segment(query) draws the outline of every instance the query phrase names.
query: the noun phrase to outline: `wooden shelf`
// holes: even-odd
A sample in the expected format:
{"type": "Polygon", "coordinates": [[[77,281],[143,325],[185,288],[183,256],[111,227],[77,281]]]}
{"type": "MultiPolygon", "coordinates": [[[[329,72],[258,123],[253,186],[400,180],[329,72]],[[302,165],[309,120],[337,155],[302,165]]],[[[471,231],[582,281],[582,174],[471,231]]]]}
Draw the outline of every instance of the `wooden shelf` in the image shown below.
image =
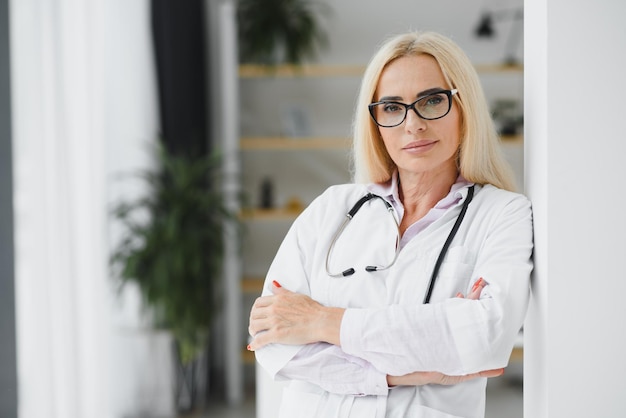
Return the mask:
{"type": "Polygon", "coordinates": [[[523,141],[523,135],[519,134],[517,135],[507,135],[501,136],[501,141],[505,143],[522,143],[523,141]]]}
{"type": "Polygon", "coordinates": [[[523,361],[524,354],[523,353],[523,347],[514,347],[514,348],[511,354],[510,359],[511,362],[518,362],[523,361]]]}
{"type": "Polygon", "coordinates": [[[245,348],[243,348],[241,353],[241,357],[243,364],[248,365],[255,364],[256,360],[254,352],[249,351],[245,348]]]}
{"type": "Polygon", "coordinates": [[[301,212],[301,210],[286,209],[280,208],[274,209],[244,209],[241,211],[240,218],[243,220],[294,220],[301,212]]]}
{"type": "Polygon", "coordinates": [[[351,138],[341,137],[310,137],[296,138],[274,137],[245,137],[240,139],[240,150],[294,150],[317,149],[348,149],[351,142],[351,138]]]}
{"type": "MultiPolygon", "coordinates": [[[[274,137],[245,137],[240,139],[240,150],[291,150],[324,149],[343,149],[347,150],[351,145],[351,139],[344,137],[314,137],[296,138],[274,137]]],[[[502,136],[502,141],[511,142],[523,141],[523,135],[512,135],[508,136],[502,136]]]]}
{"type": "Polygon", "coordinates": [[[245,78],[282,77],[280,78],[295,77],[333,77],[338,76],[361,77],[365,68],[363,65],[304,65],[300,66],[290,65],[280,65],[276,66],[262,65],[241,65],[239,68],[239,77],[245,78]]]}
{"type": "Polygon", "coordinates": [[[247,293],[255,293],[260,295],[263,289],[264,281],[265,279],[262,277],[244,277],[241,281],[241,288],[242,292],[247,293]]]}
{"type": "Polygon", "coordinates": [[[479,74],[484,73],[522,73],[524,69],[523,65],[517,64],[475,64],[475,69],[479,74]]]}
{"type": "MultiPolygon", "coordinates": [[[[280,65],[276,66],[264,65],[245,64],[239,66],[239,78],[267,78],[271,77],[282,78],[307,77],[362,77],[366,67],[363,65],[331,65],[309,64],[300,66],[292,65],[280,65]]],[[[523,65],[493,64],[476,64],[475,67],[478,73],[500,73],[523,72],[523,65]]]]}

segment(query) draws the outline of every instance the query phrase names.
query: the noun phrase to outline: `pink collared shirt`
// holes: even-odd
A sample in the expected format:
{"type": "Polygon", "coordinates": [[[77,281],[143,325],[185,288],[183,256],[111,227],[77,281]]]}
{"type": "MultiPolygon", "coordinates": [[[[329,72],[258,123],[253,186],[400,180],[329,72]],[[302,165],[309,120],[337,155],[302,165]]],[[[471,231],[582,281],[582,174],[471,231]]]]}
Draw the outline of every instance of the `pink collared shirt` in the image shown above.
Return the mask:
{"type": "MultiPolygon", "coordinates": [[[[426,215],[409,226],[401,238],[400,245],[401,249],[414,237],[442,216],[447,210],[455,205],[462,197],[460,190],[473,184],[459,175],[452,186],[448,195],[438,202],[426,215]]],[[[382,197],[386,200],[391,203],[398,216],[398,222],[401,222],[404,215],[404,207],[399,197],[398,176],[397,171],[388,183],[382,184],[371,184],[367,186],[369,191],[382,197]]]]}

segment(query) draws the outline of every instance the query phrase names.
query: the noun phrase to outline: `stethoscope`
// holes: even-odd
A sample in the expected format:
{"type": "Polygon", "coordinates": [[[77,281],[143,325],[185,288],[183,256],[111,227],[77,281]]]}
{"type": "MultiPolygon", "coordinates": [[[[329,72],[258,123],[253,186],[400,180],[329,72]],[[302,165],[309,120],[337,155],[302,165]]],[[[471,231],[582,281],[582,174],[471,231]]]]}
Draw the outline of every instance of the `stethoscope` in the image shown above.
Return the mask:
{"type": "MultiPolygon", "coordinates": [[[[370,193],[368,193],[357,201],[353,207],[348,212],[344,220],[333,237],[327,253],[325,266],[327,274],[332,277],[345,277],[355,274],[355,268],[349,268],[339,273],[331,273],[329,266],[331,256],[334,246],[348,224],[364,204],[373,199],[378,199],[383,202],[394,223],[397,234],[396,237],[395,252],[393,258],[390,263],[382,266],[374,265],[369,265],[365,267],[365,271],[372,272],[386,270],[395,264],[400,250],[400,243],[401,235],[398,222],[393,212],[393,206],[380,196],[370,193]]],[[[434,287],[439,270],[449,247],[461,224],[467,210],[469,204],[473,198],[474,192],[474,184],[468,188],[468,193],[460,212],[441,250],[434,267],[426,293],[423,302],[425,304],[429,303],[434,287]]]]}

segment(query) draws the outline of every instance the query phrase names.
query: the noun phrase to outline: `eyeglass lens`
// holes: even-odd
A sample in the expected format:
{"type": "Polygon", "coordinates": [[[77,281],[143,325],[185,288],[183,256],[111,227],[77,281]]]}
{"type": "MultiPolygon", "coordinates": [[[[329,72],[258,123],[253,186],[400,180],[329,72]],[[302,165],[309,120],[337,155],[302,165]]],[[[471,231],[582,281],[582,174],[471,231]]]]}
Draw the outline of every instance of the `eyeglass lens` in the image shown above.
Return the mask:
{"type": "Polygon", "coordinates": [[[371,113],[376,123],[384,127],[391,127],[396,126],[402,123],[406,117],[409,108],[413,108],[421,118],[428,120],[439,119],[446,115],[449,111],[451,107],[449,94],[446,92],[438,92],[421,98],[415,102],[409,105],[398,102],[380,102],[371,105],[371,113]]]}

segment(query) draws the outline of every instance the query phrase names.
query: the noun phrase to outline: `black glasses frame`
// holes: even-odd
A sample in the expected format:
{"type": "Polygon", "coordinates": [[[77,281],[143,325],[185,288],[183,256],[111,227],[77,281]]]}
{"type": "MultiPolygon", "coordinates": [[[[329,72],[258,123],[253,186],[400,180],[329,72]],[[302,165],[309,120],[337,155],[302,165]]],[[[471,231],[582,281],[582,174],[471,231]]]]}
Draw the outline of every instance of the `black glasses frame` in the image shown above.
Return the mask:
{"type": "Polygon", "coordinates": [[[442,90],[432,92],[424,96],[420,97],[415,101],[410,104],[394,101],[381,101],[372,103],[368,105],[368,108],[370,115],[375,123],[379,126],[389,128],[401,125],[406,119],[409,109],[411,109],[421,118],[425,120],[436,120],[445,117],[450,112],[452,105],[452,96],[458,93],[458,89],[446,90],[442,89],[442,90]],[[440,94],[443,93],[448,97],[448,109],[443,115],[433,118],[424,117],[419,112],[415,106],[417,103],[434,95],[440,94]],[[389,125],[383,125],[376,120],[375,113],[375,107],[382,104],[394,104],[403,106],[405,110],[403,118],[397,124],[389,125]]]}

